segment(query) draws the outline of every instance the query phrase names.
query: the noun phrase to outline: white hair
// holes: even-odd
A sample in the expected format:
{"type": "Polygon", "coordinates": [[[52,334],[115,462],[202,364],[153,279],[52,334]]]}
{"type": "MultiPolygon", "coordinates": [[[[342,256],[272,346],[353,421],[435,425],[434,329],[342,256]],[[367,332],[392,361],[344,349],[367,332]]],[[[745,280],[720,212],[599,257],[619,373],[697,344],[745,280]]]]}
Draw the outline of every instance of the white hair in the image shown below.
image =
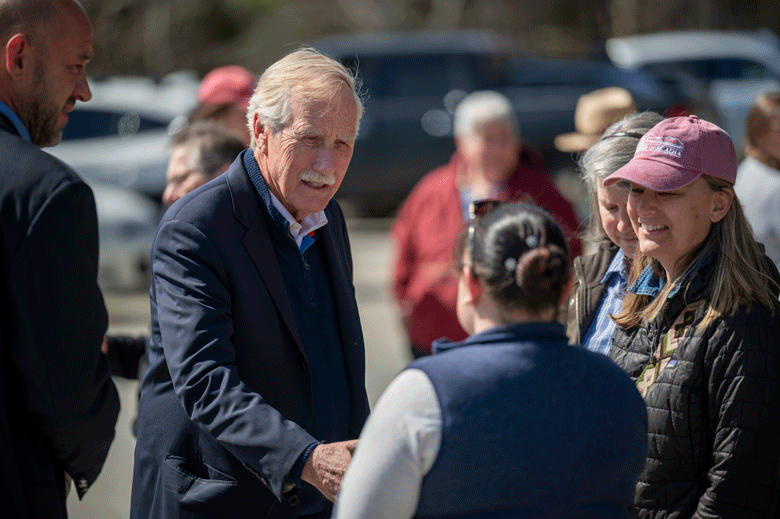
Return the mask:
{"type": "Polygon", "coordinates": [[[275,132],[281,130],[289,121],[291,114],[290,98],[293,93],[314,100],[327,101],[333,99],[342,89],[347,88],[352,93],[357,109],[356,133],[359,129],[359,124],[363,111],[363,104],[359,94],[360,83],[355,74],[337,61],[310,47],[304,47],[289,54],[268,67],[260,78],[248,105],[247,120],[251,137],[251,149],[256,145],[253,125],[256,114],[261,123],[275,132]]]}
{"type": "Polygon", "coordinates": [[[457,106],[454,119],[454,136],[459,137],[467,137],[473,135],[486,123],[499,122],[505,122],[511,127],[514,133],[518,134],[518,123],[511,104],[507,97],[497,92],[485,90],[473,92],[465,97],[457,106]]]}

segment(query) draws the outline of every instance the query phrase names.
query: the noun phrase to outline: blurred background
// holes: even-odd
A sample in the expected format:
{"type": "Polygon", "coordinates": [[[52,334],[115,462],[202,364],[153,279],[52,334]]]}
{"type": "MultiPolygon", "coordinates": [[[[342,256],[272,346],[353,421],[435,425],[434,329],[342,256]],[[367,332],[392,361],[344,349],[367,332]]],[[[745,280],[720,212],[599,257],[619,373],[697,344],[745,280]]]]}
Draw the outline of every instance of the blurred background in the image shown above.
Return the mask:
{"type": "MultiPolygon", "coordinates": [[[[448,160],[453,151],[452,115],[458,102],[473,90],[494,89],[506,94],[514,105],[523,139],[542,153],[551,176],[580,213],[583,225],[588,217],[573,155],[555,150],[554,136],[574,130],[574,110],[580,95],[605,86],[620,86],[632,93],[640,110],[651,109],[667,115],[696,114],[727,129],[741,156],[744,119],[757,94],[780,87],[780,4],[775,0],[666,0],[660,3],[631,0],[187,0],[82,0],[94,26],[96,56],[89,66],[93,99],[72,112],[62,144],[46,150],[66,160],[92,185],[97,199],[101,244],[100,282],[109,305],[111,333],[148,334],[148,254],[161,213],[169,137],[196,105],[196,92],[202,76],[216,67],[236,63],[260,75],[267,66],[301,44],[310,44],[359,71],[367,108],[350,168],[338,196],[348,215],[356,267],[356,286],[367,345],[369,395],[373,403],[393,376],[410,360],[389,285],[392,249],[387,231],[400,203],[423,174],[448,160]]],[[[134,440],[128,429],[134,415],[137,381],[118,380],[124,402],[117,437],[103,475],[83,502],[70,499],[71,517],[127,517],[134,440]]]]}

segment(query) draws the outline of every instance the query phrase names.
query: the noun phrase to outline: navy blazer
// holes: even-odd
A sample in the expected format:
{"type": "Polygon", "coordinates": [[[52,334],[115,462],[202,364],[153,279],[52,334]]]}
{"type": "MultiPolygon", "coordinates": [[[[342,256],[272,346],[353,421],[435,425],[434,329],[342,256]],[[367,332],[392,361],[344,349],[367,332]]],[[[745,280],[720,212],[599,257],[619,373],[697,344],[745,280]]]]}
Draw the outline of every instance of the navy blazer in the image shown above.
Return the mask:
{"type": "Polygon", "coordinates": [[[99,349],[108,324],[108,316],[97,280],[99,251],[96,207],[91,189],[66,165],[20,137],[9,119],[0,114],[0,313],[0,447],[0,501],[5,517],[58,519],[66,517],[65,473],[72,475],[75,490],[81,497],[100,472],[112,442],[120,403],[106,358],[99,349]]]}
{"type": "MultiPolygon", "coordinates": [[[[312,421],[312,385],[307,360],[268,231],[268,216],[239,156],[226,173],[177,201],[164,216],[152,249],[152,281],[151,291],[152,336],[149,355],[150,367],[142,382],[131,506],[131,518],[210,517],[252,514],[261,517],[296,517],[297,496],[284,491],[288,474],[304,449],[316,440],[307,431],[312,421]]],[[[354,291],[351,254],[343,213],[333,200],[325,210],[328,222],[317,238],[323,240],[335,296],[351,398],[350,439],[358,437],[369,411],[365,387],[364,345],[354,291]]]]}

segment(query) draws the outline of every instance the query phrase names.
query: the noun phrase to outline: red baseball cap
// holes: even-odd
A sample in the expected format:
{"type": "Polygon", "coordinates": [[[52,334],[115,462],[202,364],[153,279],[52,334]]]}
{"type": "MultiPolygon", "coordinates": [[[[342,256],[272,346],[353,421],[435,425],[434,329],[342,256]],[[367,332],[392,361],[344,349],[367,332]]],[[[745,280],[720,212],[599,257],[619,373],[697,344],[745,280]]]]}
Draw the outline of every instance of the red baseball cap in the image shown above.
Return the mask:
{"type": "Polygon", "coordinates": [[[231,65],[214,69],[205,75],[197,91],[197,98],[200,103],[223,103],[232,102],[245,110],[253,93],[258,79],[256,75],[241,66],[231,65]]]}
{"type": "Polygon", "coordinates": [[[660,122],[645,134],[640,140],[633,158],[625,165],[603,180],[603,186],[610,186],[622,180],[626,180],[655,191],[670,191],[682,188],[696,180],[700,175],[706,174],[726,181],[734,185],[738,166],[734,145],[728,134],[716,125],[690,114],[690,116],[669,118],[660,122]]]}

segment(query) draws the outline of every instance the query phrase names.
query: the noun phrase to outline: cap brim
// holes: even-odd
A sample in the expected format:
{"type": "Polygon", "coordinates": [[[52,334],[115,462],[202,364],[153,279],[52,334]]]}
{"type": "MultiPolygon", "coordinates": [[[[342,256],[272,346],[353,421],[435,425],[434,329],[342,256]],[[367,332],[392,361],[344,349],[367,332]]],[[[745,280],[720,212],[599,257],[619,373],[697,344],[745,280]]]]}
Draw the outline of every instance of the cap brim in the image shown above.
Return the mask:
{"type": "Polygon", "coordinates": [[[613,185],[622,180],[628,181],[654,191],[672,191],[686,186],[696,180],[701,174],[700,172],[681,168],[653,160],[641,158],[633,158],[632,160],[609,176],[602,182],[605,187],[613,185]]]}
{"type": "Polygon", "coordinates": [[[554,140],[554,144],[557,149],[562,152],[567,153],[584,151],[591,147],[599,139],[599,135],[591,135],[574,132],[558,135],[554,140]]]}

